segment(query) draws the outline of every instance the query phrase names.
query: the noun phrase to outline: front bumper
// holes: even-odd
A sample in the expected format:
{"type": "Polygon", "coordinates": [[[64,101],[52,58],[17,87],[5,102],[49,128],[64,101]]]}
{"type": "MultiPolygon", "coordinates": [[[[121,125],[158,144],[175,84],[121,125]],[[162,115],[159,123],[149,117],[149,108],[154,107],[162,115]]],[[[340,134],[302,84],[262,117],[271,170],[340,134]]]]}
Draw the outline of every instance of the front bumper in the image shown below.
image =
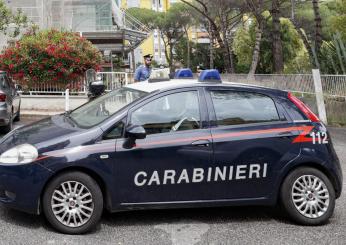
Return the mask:
{"type": "Polygon", "coordinates": [[[49,178],[52,174],[52,172],[44,167],[37,163],[32,163],[30,164],[14,166],[8,166],[0,165],[0,203],[8,207],[29,213],[39,214],[39,208],[40,196],[45,184],[49,178]]]}

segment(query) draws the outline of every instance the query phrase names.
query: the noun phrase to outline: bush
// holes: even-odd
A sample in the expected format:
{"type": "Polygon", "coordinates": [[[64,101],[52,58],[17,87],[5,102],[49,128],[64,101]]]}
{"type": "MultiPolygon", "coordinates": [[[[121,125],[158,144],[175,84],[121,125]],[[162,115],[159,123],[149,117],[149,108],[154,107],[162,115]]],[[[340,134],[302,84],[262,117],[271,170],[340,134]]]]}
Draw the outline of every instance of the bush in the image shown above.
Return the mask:
{"type": "Polygon", "coordinates": [[[98,50],[89,41],[75,33],[66,31],[48,30],[38,32],[32,31],[26,34],[12,46],[7,47],[0,55],[0,70],[5,70],[15,79],[21,81],[21,83],[29,85],[46,82],[54,82],[63,85],[74,81],[78,81],[84,74],[86,70],[91,68],[95,69],[99,69],[99,65],[101,61],[101,56],[98,50]]]}

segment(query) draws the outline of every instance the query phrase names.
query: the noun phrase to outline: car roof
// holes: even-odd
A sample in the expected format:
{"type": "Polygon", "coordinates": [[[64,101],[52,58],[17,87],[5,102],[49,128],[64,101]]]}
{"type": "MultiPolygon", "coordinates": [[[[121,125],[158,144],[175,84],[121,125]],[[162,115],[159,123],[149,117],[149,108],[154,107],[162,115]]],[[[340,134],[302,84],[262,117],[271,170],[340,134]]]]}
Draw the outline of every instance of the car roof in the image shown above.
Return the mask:
{"type": "Polygon", "coordinates": [[[126,86],[126,87],[146,92],[150,93],[151,92],[159,90],[174,88],[181,88],[189,86],[193,86],[197,84],[198,82],[197,80],[193,79],[176,79],[172,80],[159,82],[148,82],[148,80],[141,82],[134,83],[126,86]]]}
{"type": "Polygon", "coordinates": [[[261,86],[252,85],[243,83],[234,83],[226,81],[218,82],[201,82],[196,79],[171,79],[173,80],[158,82],[148,82],[148,80],[141,82],[135,83],[125,86],[132,89],[138,90],[149,93],[156,91],[160,91],[178,88],[192,87],[196,87],[200,86],[209,87],[211,86],[216,87],[225,87],[240,88],[244,88],[255,89],[274,93],[278,93],[280,94],[285,93],[284,91],[261,86]]]}

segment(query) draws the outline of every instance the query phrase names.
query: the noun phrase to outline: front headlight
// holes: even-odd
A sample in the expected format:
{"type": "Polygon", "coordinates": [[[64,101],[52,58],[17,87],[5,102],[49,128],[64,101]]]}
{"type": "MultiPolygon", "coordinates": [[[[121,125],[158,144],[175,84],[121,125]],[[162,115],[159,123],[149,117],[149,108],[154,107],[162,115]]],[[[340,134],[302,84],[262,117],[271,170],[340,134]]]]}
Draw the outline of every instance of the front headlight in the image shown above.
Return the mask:
{"type": "Polygon", "coordinates": [[[22,144],[10,149],[0,155],[0,164],[14,164],[12,165],[21,164],[25,164],[30,163],[37,159],[38,155],[38,153],[37,149],[33,146],[29,144],[22,144]]]}

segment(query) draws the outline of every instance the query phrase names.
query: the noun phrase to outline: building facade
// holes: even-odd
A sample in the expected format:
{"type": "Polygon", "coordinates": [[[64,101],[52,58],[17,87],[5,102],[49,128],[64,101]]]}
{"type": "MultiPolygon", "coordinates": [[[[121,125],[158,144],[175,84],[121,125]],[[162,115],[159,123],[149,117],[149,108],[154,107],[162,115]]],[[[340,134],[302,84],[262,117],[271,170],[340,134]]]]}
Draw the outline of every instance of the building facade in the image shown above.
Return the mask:
{"type": "MultiPolygon", "coordinates": [[[[135,51],[135,58],[136,64],[142,61],[142,56],[149,53],[153,55],[155,61],[159,64],[166,64],[167,62],[165,52],[165,47],[161,36],[158,30],[153,30],[151,34],[135,51]]],[[[122,8],[126,9],[134,7],[151,9],[158,12],[165,12],[175,3],[181,2],[178,0],[119,0],[119,3],[122,8]]],[[[189,39],[194,42],[198,43],[202,43],[209,44],[210,42],[209,35],[205,27],[201,26],[195,26],[190,28],[189,33],[189,39]]]]}
{"type": "MultiPolygon", "coordinates": [[[[14,11],[20,10],[34,23],[40,27],[40,29],[53,28],[73,31],[78,33],[90,41],[106,56],[116,55],[120,57],[126,57],[129,52],[135,48],[144,40],[148,37],[150,31],[145,28],[140,22],[120,8],[121,4],[120,0],[5,0],[8,7],[14,11]]],[[[109,64],[105,64],[104,68],[114,68],[109,64]]]]}

